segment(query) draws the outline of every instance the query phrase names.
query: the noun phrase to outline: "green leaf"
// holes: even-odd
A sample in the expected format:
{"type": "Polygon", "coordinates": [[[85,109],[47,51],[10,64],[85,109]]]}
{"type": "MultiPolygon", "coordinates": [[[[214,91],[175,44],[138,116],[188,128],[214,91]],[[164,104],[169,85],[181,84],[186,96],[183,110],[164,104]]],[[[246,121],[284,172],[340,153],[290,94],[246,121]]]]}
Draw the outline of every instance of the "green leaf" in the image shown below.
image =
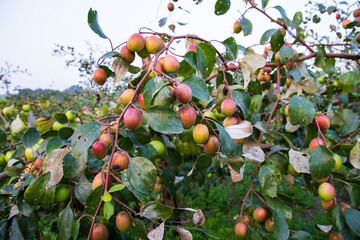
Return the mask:
{"type": "Polygon", "coordinates": [[[318,51],[316,55],[315,62],[314,64],[316,67],[323,68],[325,67],[325,56],[326,52],[325,51],[325,47],[323,46],[318,46],[318,51]]]}
{"type": "Polygon", "coordinates": [[[293,233],[289,239],[292,240],[310,240],[312,237],[312,235],[307,232],[303,231],[297,231],[299,232],[295,232],[294,235],[293,233]]]}
{"type": "Polygon", "coordinates": [[[122,184],[115,184],[117,185],[113,185],[108,192],[110,193],[122,190],[125,186],[122,184]]]}
{"type": "Polygon", "coordinates": [[[80,223],[79,220],[75,220],[72,224],[72,231],[71,235],[73,239],[77,239],[79,232],[80,227],[80,223]]]}
{"type": "Polygon", "coordinates": [[[166,23],[167,21],[167,17],[164,17],[158,21],[160,22],[158,23],[159,27],[163,27],[166,23]]]}
{"type": "Polygon", "coordinates": [[[269,1],[270,0],[262,0],[262,9],[265,9],[269,1]]]}
{"type": "Polygon", "coordinates": [[[274,209],[272,218],[274,222],[273,230],[275,239],[280,240],[287,240],[289,236],[289,232],[288,225],[284,217],[279,211],[275,210],[274,209]]]}
{"type": "Polygon", "coordinates": [[[161,133],[170,134],[175,134],[183,132],[183,126],[177,113],[174,109],[166,106],[158,105],[153,107],[152,107],[145,112],[143,114],[145,118],[146,118],[150,126],[156,131],[161,133]]]}
{"type": "Polygon", "coordinates": [[[171,168],[164,166],[162,170],[163,171],[162,176],[162,182],[164,186],[168,191],[170,195],[173,195],[175,191],[174,186],[175,178],[175,174],[173,170],[171,168]]]}
{"type": "Polygon", "coordinates": [[[110,202],[105,202],[104,205],[104,210],[103,208],[105,218],[109,220],[111,216],[112,216],[114,212],[114,208],[113,204],[109,201],[110,202]]]}
{"type": "Polygon", "coordinates": [[[260,40],[260,44],[262,45],[266,43],[273,34],[277,31],[279,30],[277,29],[270,29],[266,31],[265,31],[262,36],[260,40]]]}
{"type": "Polygon", "coordinates": [[[103,32],[98,23],[98,19],[97,12],[96,10],[92,10],[92,8],[91,7],[88,13],[88,20],[87,20],[90,27],[93,31],[101,37],[105,39],[108,37],[103,33],[103,32]]]}
{"type": "Polygon", "coordinates": [[[150,191],[152,191],[156,181],[156,176],[157,172],[156,168],[152,162],[145,158],[141,157],[135,157],[130,159],[129,168],[128,167],[129,180],[130,184],[138,191],[143,193],[147,193],[150,191]]]}
{"type": "Polygon", "coordinates": [[[291,69],[293,70],[289,71],[289,73],[292,77],[295,83],[296,82],[297,82],[301,80],[301,75],[302,77],[300,70],[296,69],[291,69]]]}
{"type": "Polygon", "coordinates": [[[197,67],[200,72],[201,73],[203,78],[207,78],[212,72],[214,68],[216,61],[217,61],[216,56],[216,52],[212,46],[206,43],[200,43],[196,45],[196,51],[197,67]]]}
{"type": "Polygon", "coordinates": [[[184,56],[184,60],[195,70],[197,70],[197,62],[196,58],[197,56],[195,52],[194,51],[191,51],[187,52],[184,56]]]}
{"type": "Polygon", "coordinates": [[[100,186],[93,190],[89,195],[86,200],[85,209],[85,213],[92,215],[95,214],[96,211],[101,200],[101,197],[104,191],[104,185],[100,185],[100,186]]]}
{"type": "Polygon", "coordinates": [[[58,135],[60,139],[66,141],[73,135],[74,131],[72,128],[68,127],[64,127],[62,128],[58,131],[58,135]]]}
{"type": "Polygon", "coordinates": [[[299,11],[295,13],[293,18],[292,22],[289,23],[289,26],[294,29],[300,26],[303,21],[302,12],[299,11]]]}
{"type": "Polygon", "coordinates": [[[219,133],[221,148],[222,152],[228,156],[228,157],[237,156],[241,156],[242,154],[242,150],[241,146],[243,145],[238,144],[232,139],[228,133],[223,127],[223,126],[217,123],[216,124],[216,125],[219,131],[219,133]]]}
{"type": "Polygon", "coordinates": [[[335,204],[332,208],[328,210],[327,215],[329,222],[333,225],[340,231],[343,229],[344,225],[344,220],[340,206],[337,204],[335,204]]]}
{"type": "MultiPolygon", "coordinates": [[[[335,66],[336,60],[335,58],[326,58],[325,63],[324,71],[329,74],[335,73],[337,71],[335,66]]],[[[341,76],[343,76],[342,74],[341,76]]]]}
{"type": "Polygon", "coordinates": [[[106,190],[103,196],[101,196],[101,197],[104,202],[110,202],[112,199],[112,197],[106,190]]]}
{"type": "Polygon", "coordinates": [[[277,189],[279,186],[282,180],[282,173],[277,168],[270,164],[266,164],[261,166],[258,176],[260,184],[265,194],[270,197],[273,198],[277,196],[277,189]]]}
{"type": "Polygon", "coordinates": [[[285,41],[284,42],[284,37],[280,31],[278,30],[276,30],[275,33],[273,33],[270,39],[270,43],[272,48],[272,51],[276,52],[280,50],[280,48],[284,45],[285,41]]]}
{"type": "Polygon", "coordinates": [[[238,52],[238,47],[236,42],[234,38],[233,37],[229,37],[231,38],[228,38],[222,42],[223,44],[226,48],[226,55],[228,60],[236,60],[238,52]]]}
{"type": "Polygon", "coordinates": [[[358,128],[358,119],[357,114],[352,111],[349,109],[343,109],[343,110],[339,112],[345,119],[345,123],[339,128],[339,132],[344,136],[354,131],[358,128]]]}
{"type": "Polygon", "coordinates": [[[29,186],[26,190],[24,195],[24,199],[26,203],[35,205],[39,205],[47,207],[51,206],[54,202],[55,194],[55,189],[56,189],[55,185],[50,185],[48,184],[51,175],[50,172],[46,172],[35,179],[29,186]]]}
{"type": "Polygon", "coordinates": [[[287,15],[285,11],[281,6],[277,5],[278,6],[273,7],[279,11],[283,19],[287,21],[291,21],[290,20],[287,15]]]}
{"type": "Polygon", "coordinates": [[[91,193],[92,191],[92,184],[90,183],[79,183],[75,185],[75,195],[78,200],[84,205],[86,205],[86,200],[91,193]]]}
{"type": "Polygon", "coordinates": [[[76,159],[73,157],[71,153],[67,153],[69,154],[66,154],[63,160],[63,166],[64,176],[67,178],[74,178],[80,175],[86,167],[87,159],[80,158],[76,159]]]}
{"type": "Polygon", "coordinates": [[[280,49],[280,60],[282,63],[286,63],[292,59],[294,55],[294,51],[292,47],[288,46],[282,46],[280,49]]]}
{"type": "Polygon", "coordinates": [[[123,171],[121,175],[121,179],[123,183],[129,191],[133,193],[136,198],[140,200],[140,202],[144,203],[145,205],[149,200],[150,202],[150,195],[146,194],[143,194],[143,193],[136,190],[130,183],[130,174],[127,169],[126,171],[123,171]]]}
{"type": "Polygon", "coordinates": [[[207,101],[205,102],[209,101],[210,97],[210,96],[207,84],[204,81],[204,80],[198,77],[192,76],[185,78],[181,83],[188,85],[191,88],[193,97],[197,98],[200,100],[207,101]]]}
{"type": "Polygon", "coordinates": [[[251,97],[251,101],[250,110],[251,112],[258,113],[260,110],[262,104],[263,96],[261,95],[254,95],[251,97]]]}
{"type": "Polygon", "coordinates": [[[313,120],[315,116],[315,111],[314,107],[310,101],[308,99],[300,97],[296,95],[291,98],[291,99],[289,103],[289,113],[292,125],[297,125],[297,124],[305,126],[311,123],[313,120]]]}
{"type": "Polygon", "coordinates": [[[312,177],[318,179],[324,178],[329,176],[334,168],[335,164],[335,160],[333,154],[327,147],[320,145],[312,151],[311,156],[309,162],[310,172],[312,177]]]}
{"type": "Polygon", "coordinates": [[[171,217],[173,213],[173,208],[170,207],[162,204],[156,201],[152,201],[148,202],[142,210],[141,209],[140,216],[141,216],[152,219],[157,219],[161,218],[164,221],[171,217]]]}
{"type": "Polygon", "coordinates": [[[133,224],[133,231],[138,237],[143,239],[147,239],[147,231],[144,223],[141,219],[137,218],[133,218],[132,220],[133,224]]]}
{"type": "Polygon", "coordinates": [[[18,218],[16,216],[14,219],[13,217],[11,228],[10,236],[10,240],[24,240],[24,238],[22,233],[19,228],[18,222],[18,218]]]}
{"type": "Polygon", "coordinates": [[[229,9],[231,4],[231,1],[229,0],[217,0],[216,4],[215,5],[215,11],[214,11],[216,15],[222,15],[226,13],[229,9]]]}
{"type": "Polygon", "coordinates": [[[63,145],[61,139],[57,136],[55,137],[54,137],[49,140],[47,145],[46,146],[46,152],[49,153],[50,153],[55,150],[60,148],[63,145]]]}
{"type": "MultiPolygon", "coordinates": [[[[41,139],[40,134],[36,129],[32,127],[27,130],[23,137],[23,143],[26,148],[31,148],[41,139]]],[[[1,141],[0,143],[1,145],[1,141]]]]}
{"type": "Polygon", "coordinates": [[[126,133],[134,144],[134,146],[139,147],[145,144],[150,142],[151,141],[151,137],[150,133],[143,128],[139,128],[135,130],[125,130],[126,133]]]}
{"type": "Polygon", "coordinates": [[[75,130],[75,132],[72,137],[71,144],[72,155],[76,158],[82,156],[82,155],[87,156],[87,150],[92,144],[99,136],[101,131],[102,126],[100,123],[94,122],[89,122],[82,125],[75,130]]]}
{"type": "Polygon", "coordinates": [[[292,208],[285,204],[279,197],[271,198],[265,195],[265,199],[267,204],[272,208],[276,210],[282,214],[286,219],[290,221],[292,218],[292,208]]]}
{"type": "Polygon", "coordinates": [[[348,94],[354,91],[355,88],[356,90],[356,86],[359,85],[360,81],[360,75],[358,71],[351,71],[344,74],[341,74],[341,75],[338,81],[339,86],[341,89],[343,94],[348,94]]]}
{"type": "Polygon", "coordinates": [[[63,210],[62,210],[58,217],[57,221],[57,225],[59,232],[57,238],[58,239],[62,240],[66,240],[70,239],[72,231],[72,226],[74,219],[74,215],[72,210],[70,206],[68,206],[63,210]]]}
{"type": "Polygon", "coordinates": [[[68,119],[66,115],[63,113],[55,113],[54,116],[55,120],[61,124],[65,124],[68,123],[68,119]]]}
{"type": "Polygon", "coordinates": [[[345,219],[347,223],[350,228],[356,235],[360,237],[360,223],[359,225],[360,219],[360,211],[350,208],[346,208],[344,213],[345,219]]]}
{"type": "Polygon", "coordinates": [[[356,206],[360,206],[360,185],[358,184],[352,183],[348,183],[349,185],[349,192],[351,203],[352,205],[356,206]]]}
{"type": "Polygon", "coordinates": [[[195,171],[200,171],[205,169],[211,166],[212,162],[212,157],[210,157],[210,156],[206,154],[201,154],[203,155],[200,155],[197,159],[195,163],[195,171]]]}
{"type": "Polygon", "coordinates": [[[6,147],[8,145],[7,141],[7,137],[6,133],[2,130],[0,128],[0,146],[2,147],[6,147]]]}
{"type": "MultiPolygon", "coordinates": [[[[196,74],[196,71],[185,59],[180,62],[180,68],[178,74],[181,76],[186,77],[191,76],[196,74]]],[[[193,54],[195,57],[195,53],[191,51],[193,54]]]]}
{"type": "Polygon", "coordinates": [[[252,33],[252,29],[253,27],[251,21],[245,18],[241,18],[243,19],[240,19],[240,24],[242,28],[244,35],[245,36],[250,35],[252,33]]]}
{"type": "Polygon", "coordinates": [[[239,106],[242,111],[244,115],[244,116],[246,120],[250,112],[251,99],[249,93],[243,89],[238,89],[232,92],[233,98],[237,106],[239,106]]]}
{"type": "Polygon", "coordinates": [[[153,100],[154,102],[155,98],[159,93],[162,88],[167,85],[167,82],[162,78],[153,78],[149,80],[144,89],[144,98],[145,104],[148,108],[153,105],[153,100]]]}

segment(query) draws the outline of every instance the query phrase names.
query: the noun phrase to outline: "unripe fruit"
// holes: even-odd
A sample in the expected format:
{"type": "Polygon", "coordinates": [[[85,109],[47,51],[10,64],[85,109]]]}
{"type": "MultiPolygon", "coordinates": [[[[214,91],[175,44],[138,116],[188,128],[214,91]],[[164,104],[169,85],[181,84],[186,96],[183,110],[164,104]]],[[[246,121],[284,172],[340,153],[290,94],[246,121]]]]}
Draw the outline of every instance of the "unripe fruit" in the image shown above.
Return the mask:
{"type": "Polygon", "coordinates": [[[6,162],[4,154],[0,154],[0,167],[2,167],[6,165],[6,162]]]}
{"type": "Polygon", "coordinates": [[[329,129],[330,125],[330,119],[325,115],[319,115],[315,116],[315,117],[313,121],[314,126],[317,128],[317,125],[318,124],[321,131],[323,131],[329,129]],[[317,122],[317,124],[315,123],[317,122]]]}
{"type": "Polygon", "coordinates": [[[150,54],[147,50],[145,46],[141,51],[137,52],[138,56],[140,56],[142,58],[147,58],[150,54]]]}
{"type": "Polygon", "coordinates": [[[335,203],[335,201],[333,200],[325,202],[326,201],[321,200],[321,204],[324,209],[327,210],[331,209],[334,205],[335,203]]]}
{"type": "Polygon", "coordinates": [[[206,142],[203,146],[204,150],[208,155],[213,156],[214,156],[219,149],[220,143],[217,137],[215,136],[210,136],[206,142]]]}
{"type": "Polygon", "coordinates": [[[108,146],[113,143],[113,139],[114,140],[112,135],[108,133],[100,135],[99,140],[99,141],[103,142],[108,146]]]}
{"type": "Polygon", "coordinates": [[[351,21],[347,19],[343,21],[342,24],[343,28],[345,29],[349,28],[347,27],[348,25],[349,23],[350,25],[351,21]]]}
{"type": "Polygon", "coordinates": [[[257,80],[261,82],[262,81],[264,80],[264,75],[259,73],[257,76],[257,80]]]}
{"type": "Polygon", "coordinates": [[[320,184],[321,183],[327,182],[329,180],[330,176],[324,178],[318,179],[312,177],[312,180],[316,183],[320,184]]]}
{"type": "Polygon", "coordinates": [[[58,203],[66,201],[69,197],[70,196],[70,192],[69,188],[65,185],[61,185],[56,189],[55,196],[55,202],[58,203]]]}
{"type": "Polygon", "coordinates": [[[285,114],[288,118],[289,116],[289,106],[288,104],[285,108],[285,114]]]}
{"type": "Polygon", "coordinates": [[[226,117],[223,122],[223,127],[225,128],[229,126],[236,125],[240,122],[237,120],[237,118],[230,116],[228,117],[226,117]]]}
{"type": "Polygon", "coordinates": [[[10,158],[11,159],[14,152],[12,151],[8,151],[7,153],[6,151],[5,157],[5,161],[8,162],[9,162],[10,158]]]}
{"type": "Polygon", "coordinates": [[[194,127],[193,132],[193,138],[196,143],[201,144],[205,143],[208,140],[209,136],[209,131],[206,125],[202,124],[198,124],[194,127]]]}
{"type": "Polygon", "coordinates": [[[163,69],[168,73],[174,73],[178,71],[180,67],[180,63],[179,62],[175,57],[171,55],[168,55],[164,57],[163,64],[163,69]]]}
{"type": "Polygon", "coordinates": [[[187,129],[191,128],[196,122],[197,115],[195,109],[189,106],[183,106],[178,110],[178,114],[182,123],[184,128],[187,129]]]}
{"type": "Polygon", "coordinates": [[[360,9],[357,9],[353,11],[353,15],[355,19],[356,18],[360,16],[360,9]]]}
{"type": "Polygon", "coordinates": [[[338,172],[339,171],[341,170],[342,164],[342,159],[338,154],[334,154],[335,163],[335,167],[334,171],[338,172]]]}
{"type": "Polygon", "coordinates": [[[163,142],[156,140],[154,140],[149,143],[149,144],[154,147],[157,153],[157,157],[162,158],[166,157],[166,147],[163,142]]]}
{"type": "Polygon", "coordinates": [[[130,158],[127,152],[123,151],[119,152],[115,152],[113,158],[112,163],[111,161],[111,166],[112,170],[117,172],[121,171],[125,169],[128,169],[130,158]]]}
{"type": "Polygon", "coordinates": [[[240,21],[236,21],[234,24],[233,29],[234,33],[237,34],[241,32],[242,31],[242,27],[240,23],[240,21]]]}
{"type": "Polygon", "coordinates": [[[172,12],[174,9],[174,4],[173,3],[169,3],[167,7],[170,12],[172,12]]]}
{"type": "Polygon", "coordinates": [[[234,230],[235,234],[238,238],[243,239],[245,238],[248,232],[248,225],[246,223],[242,222],[239,222],[235,225],[234,230]]]}
{"type": "Polygon", "coordinates": [[[105,81],[106,83],[107,76],[105,70],[101,68],[97,69],[96,69],[93,74],[93,78],[94,82],[98,84],[99,85],[104,85],[105,81]]]}
{"type": "Polygon", "coordinates": [[[30,148],[26,148],[25,151],[25,155],[26,159],[30,161],[34,161],[35,159],[33,155],[33,150],[30,148]]]}
{"type": "Polygon", "coordinates": [[[123,46],[120,52],[126,62],[131,63],[135,60],[135,52],[129,50],[128,46],[123,46]]]}
{"type": "Polygon", "coordinates": [[[360,42],[360,34],[359,32],[356,36],[356,40],[359,44],[360,42]]]}
{"type": "Polygon", "coordinates": [[[129,215],[126,211],[121,211],[123,212],[119,212],[116,217],[116,223],[117,229],[121,232],[126,232],[130,229],[131,225],[131,217],[129,215]]]}
{"type": "Polygon", "coordinates": [[[136,34],[131,35],[127,43],[128,48],[130,51],[137,52],[141,51],[145,46],[145,41],[144,37],[140,34],[138,33],[134,33],[136,34]]]}
{"type": "Polygon", "coordinates": [[[65,113],[65,114],[69,122],[70,120],[70,122],[73,121],[76,117],[76,115],[70,110],[65,113]]]}
{"type": "Polygon", "coordinates": [[[271,80],[271,76],[269,74],[265,74],[264,76],[264,80],[268,82],[272,81],[271,80]]]}
{"type": "Polygon", "coordinates": [[[332,232],[334,233],[331,233],[329,239],[332,240],[343,240],[343,238],[341,234],[336,232],[332,232]]]}
{"type": "Polygon", "coordinates": [[[62,128],[66,127],[66,126],[56,121],[53,123],[52,129],[53,127],[53,130],[58,131],[62,128]]]}
{"type": "Polygon", "coordinates": [[[258,222],[261,223],[263,222],[267,219],[268,215],[267,210],[262,207],[257,207],[259,208],[256,208],[253,214],[253,219],[258,222]]]}
{"type": "Polygon", "coordinates": [[[280,52],[278,51],[275,55],[275,60],[276,62],[280,62],[281,58],[280,57],[280,52]]]}
{"type": "Polygon", "coordinates": [[[159,52],[163,47],[163,43],[161,39],[158,37],[153,35],[146,38],[146,50],[151,54],[155,54],[159,52]]]}
{"type": "Polygon", "coordinates": [[[100,160],[104,158],[107,154],[108,150],[106,144],[104,142],[100,141],[96,142],[92,145],[92,152],[94,157],[100,160]]]}
{"type": "Polygon", "coordinates": [[[204,115],[204,117],[210,118],[216,120],[217,120],[217,117],[215,113],[211,111],[205,111],[203,115],[204,115]]]}
{"type": "MultiPolygon", "coordinates": [[[[121,95],[120,100],[121,104],[125,106],[129,103],[131,99],[135,92],[135,90],[131,89],[126,89],[121,95]]],[[[137,99],[137,96],[135,96],[134,101],[137,99]]]]}
{"type": "Polygon", "coordinates": [[[272,219],[271,218],[267,218],[269,219],[266,219],[265,223],[265,227],[268,232],[272,233],[273,231],[273,227],[274,223],[272,219]]]}
{"type": "Polygon", "coordinates": [[[90,237],[91,240],[107,240],[109,238],[109,234],[107,229],[105,225],[101,223],[95,223],[92,230],[90,237]]]}
{"type": "Polygon", "coordinates": [[[192,91],[190,87],[188,85],[184,84],[181,84],[177,86],[175,90],[175,96],[177,100],[181,103],[186,104],[184,103],[189,103],[192,99],[192,91]]]}
{"type": "Polygon", "coordinates": [[[138,97],[138,101],[139,107],[143,110],[147,110],[147,106],[145,104],[143,93],[140,93],[138,97]]]}
{"type": "Polygon", "coordinates": [[[196,45],[192,44],[188,46],[187,52],[191,51],[196,52],[196,45]]]}
{"type": "MultiPolygon", "coordinates": [[[[157,61],[154,67],[153,71],[151,71],[149,75],[151,78],[155,78],[156,76],[160,77],[162,76],[163,68],[162,64],[158,61],[157,61]]],[[[154,61],[153,61],[149,63],[147,69],[148,71],[153,67],[154,63],[154,61]]]]}
{"type": "Polygon", "coordinates": [[[335,187],[334,189],[333,185],[327,182],[325,182],[320,185],[318,189],[318,193],[320,197],[323,201],[330,201],[334,199],[336,194],[335,187]]]}
{"type": "Polygon", "coordinates": [[[35,168],[40,169],[42,167],[43,159],[39,158],[37,159],[36,160],[34,164],[35,168]]]}
{"type": "Polygon", "coordinates": [[[28,104],[26,104],[22,106],[22,110],[25,112],[31,111],[30,110],[30,105],[28,104]]]}
{"type": "Polygon", "coordinates": [[[320,145],[319,144],[324,146],[326,145],[324,141],[321,139],[317,140],[319,139],[316,138],[312,140],[309,145],[309,149],[311,152],[316,148],[320,145]]]}
{"type": "Polygon", "coordinates": [[[295,177],[297,177],[301,175],[300,173],[296,172],[296,171],[290,163],[288,165],[288,170],[291,175],[295,177]]]}
{"type": "Polygon", "coordinates": [[[142,115],[140,111],[138,109],[134,108],[129,108],[131,109],[127,109],[126,113],[124,115],[124,123],[127,128],[131,130],[134,130],[140,127],[142,122],[142,115]]]}
{"type": "Polygon", "coordinates": [[[234,100],[232,99],[226,99],[222,102],[221,107],[221,113],[226,116],[232,116],[236,111],[236,104],[234,100]]]}
{"type": "Polygon", "coordinates": [[[156,183],[154,187],[154,193],[159,194],[162,190],[162,184],[160,183],[156,183]]]}
{"type": "MultiPolygon", "coordinates": [[[[106,173],[102,172],[100,172],[94,177],[92,185],[92,189],[95,189],[101,185],[105,185],[106,181],[106,173]]],[[[108,181],[108,182],[106,190],[109,190],[112,184],[112,179],[110,175],[108,181]]]]}

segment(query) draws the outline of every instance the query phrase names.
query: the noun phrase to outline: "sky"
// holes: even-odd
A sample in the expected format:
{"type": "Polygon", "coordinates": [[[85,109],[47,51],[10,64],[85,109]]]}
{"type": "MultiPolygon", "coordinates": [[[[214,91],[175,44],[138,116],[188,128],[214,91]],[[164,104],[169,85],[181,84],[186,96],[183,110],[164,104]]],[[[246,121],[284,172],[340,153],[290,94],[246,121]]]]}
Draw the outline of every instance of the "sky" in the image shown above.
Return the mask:
{"type": "MultiPolygon", "coordinates": [[[[109,42],[95,34],[87,24],[87,14],[90,8],[97,10],[99,23],[103,31],[112,41],[115,46],[126,41],[132,33],[136,32],[142,27],[148,27],[156,31],[171,33],[166,26],[173,21],[188,22],[185,26],[177,26],[175,35],[195,34],[208,40],[217,40],[222,41],[233,35],[233,23],[241,16],[240,12],[245,11],[244,2],[239,0],[233,1],[229,12],[221,16],[217,16],[213,13],[216,0],[204,0],[200,5],[195,5],[192,0],[180,0],[175,4],[175,9],[172,13],[167,25],[162,28],[158,27],[158,22],[161,18],[171,15],[167,9],[168,0],[75,0],[64,0],[60,1],[48,0],[0,0],[0,67],[5,65],[5,61],[15,66],[19,66],[23,69],[27,69],[31,76],[19,73],[12,75],[12,88],[18,85],[23,88],[49,88],[62,90],[79,82],[79,74],[75,68],[66,68],[64,59],[51,55],[57,44],[74,47],[77,51],[85,53],[88,49],[87,42],[105,51],[97,53],[99,57],[110,49],[109,42]],[[180,4],[182,8],[189,10],[191,15],[177,8],[180,4]]],[[[272,23],[257,11],[253,10],[246,15],[253,23],[253,34],[245,38],[242,33],[234,35],[237,43],[248,46],[258,43],[263,32],[269,28],[279,28],[276,24],[272,23]]],[[[303,9],[308,0],[269,0],[269,6],[280,5],[284,7],[291,20],[295,12],[303,9]]],[[[268,13],[275,18],[280,17],[279,12],[274,9],[268,9],[268,13]]],[[[0,94],[4,94],[5,90],[0,88],[0,94]]],[[[255,1],[261,5],[261,1],[255,1]]]]}

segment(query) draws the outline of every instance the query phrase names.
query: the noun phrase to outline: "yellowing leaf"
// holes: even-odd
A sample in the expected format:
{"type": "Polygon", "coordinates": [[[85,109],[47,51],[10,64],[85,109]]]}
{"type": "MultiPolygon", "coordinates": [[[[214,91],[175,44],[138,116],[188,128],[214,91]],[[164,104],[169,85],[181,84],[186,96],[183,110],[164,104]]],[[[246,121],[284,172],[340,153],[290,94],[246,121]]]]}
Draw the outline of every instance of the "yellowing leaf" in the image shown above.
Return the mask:
{"type": "Polygon", "coordinates": [[[61,180],[63,176],[63,159],[66,154],[70,151],[67,147],[63,149],[57,149],[52,151],[49,155],[45,157],[44,161],[46,165],[45,171],[43,172],[50,172],[51,174],[50,180],[49,180],[48,184],[50,185],[54,185],[58,184],[61,180]]]}
{"type": "Polygon", "coordinates": [[[349,159],[351,163],[356,169],[360,169],[360,147],[359,140],[358,138],[358,143],[354,146],[350,152],[350,154],[349,159]]]}
{"type": "Polygon", "coordinates": [[[246,89],[251,80],[252,81],[256,81],[255,75],[254,74],[256,70],[265,66],[266,62],[265,58],[261,55],[254,53],[250,53],[243,57],[239,63],[241,67],[244,79],[244,89],[246,89]]]}
{"type": "Polygon", "coordinates": [[[118,58],[116,59],[115,59],[112,65],[113,69],[115,73],[115,76],[114,83],[121,81],[128,71],[129,65],[129,64],[125,62],[122,58],[118,58]]]}
{"type": "Polygon", "coordinates": [[[285,117],[287,118],[287,121],[285,127],[286,132],[290,132],[291,133],[297,131],[300,127],[302,125],[292,125],[290,122],[289,117],[285,117]]]}
{"type": "Polygon", "coordinates": [[[240,173],[236,172],[229,164],[228,167],[230,171],[232,182],[239,182],[243,180],[243,176],[245,168],[245,163],[240,169],[240,173]]]}
{"type": "Polygon", "coordinates": [[[245,153],[242,156],[246,158],[249,162],[256,163],[261,163],[265,161],[265,154],[258,144],[254,142],[245,142],[243,148],[244,149],[246,149],[245,153]]]}

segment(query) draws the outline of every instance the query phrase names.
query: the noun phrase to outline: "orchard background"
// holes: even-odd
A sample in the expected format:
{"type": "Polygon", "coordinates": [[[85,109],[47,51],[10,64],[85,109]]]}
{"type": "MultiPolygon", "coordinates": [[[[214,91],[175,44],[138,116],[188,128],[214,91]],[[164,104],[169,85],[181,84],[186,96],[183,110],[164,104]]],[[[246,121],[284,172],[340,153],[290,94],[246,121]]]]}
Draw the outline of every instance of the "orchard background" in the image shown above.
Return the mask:
{"type": "MultiPolygon", "coordinates": [[[[81,77],[88,80],[88,88],[75,87],[63,92],[53,90],[39,91],[20,90],[19,94],[1,96],[0,159],[1,170],[0,177],[0,239],[260,239],[358,239],[360,235],[360,208],[359,77],[360,3],[336,2],[317,3],[311,1],[300,11],[289,17],[282,6],[267,7],[269,1],[242,1],[243,8],[232,24],[234,35],[206,40],[195,34],[177,35],[176,30],[187,23],[172,21],[171,12],[185,11],[181,1],[162,2],[160,7],[169,9],[169,16],[160,17],[158,23],[165,32],[155,32],[148,28],[135,29],[127,42],[117,43],[105,34],[99,24],[101,13],[89,8],[87,21],[95,36],[103,38],[112,49],[96,59],[92,53],[82,54],[69,47],[58,45],[53,54],[66,58],[66,65],[77,67],[81,77]],[[249,14],[254,12],[270,21],[273,27],[267,30],[249,46],[243,46],[240,39],[252,37],[253,27],[249,14]],[[324,35],[314,31],[313,26],[321,22],[322,17],[335,19],[336,24],[330,24],[324,35]]],[[[225,15],[232,6],[230,0],[217,0],[208,14],[225,15]]],[[[1,68],[1,85],[7,88],[11,82],[11,73],[25,70],[1,68]]],[[[193,1],[200,6],[202,1],[193,1]]]]}

